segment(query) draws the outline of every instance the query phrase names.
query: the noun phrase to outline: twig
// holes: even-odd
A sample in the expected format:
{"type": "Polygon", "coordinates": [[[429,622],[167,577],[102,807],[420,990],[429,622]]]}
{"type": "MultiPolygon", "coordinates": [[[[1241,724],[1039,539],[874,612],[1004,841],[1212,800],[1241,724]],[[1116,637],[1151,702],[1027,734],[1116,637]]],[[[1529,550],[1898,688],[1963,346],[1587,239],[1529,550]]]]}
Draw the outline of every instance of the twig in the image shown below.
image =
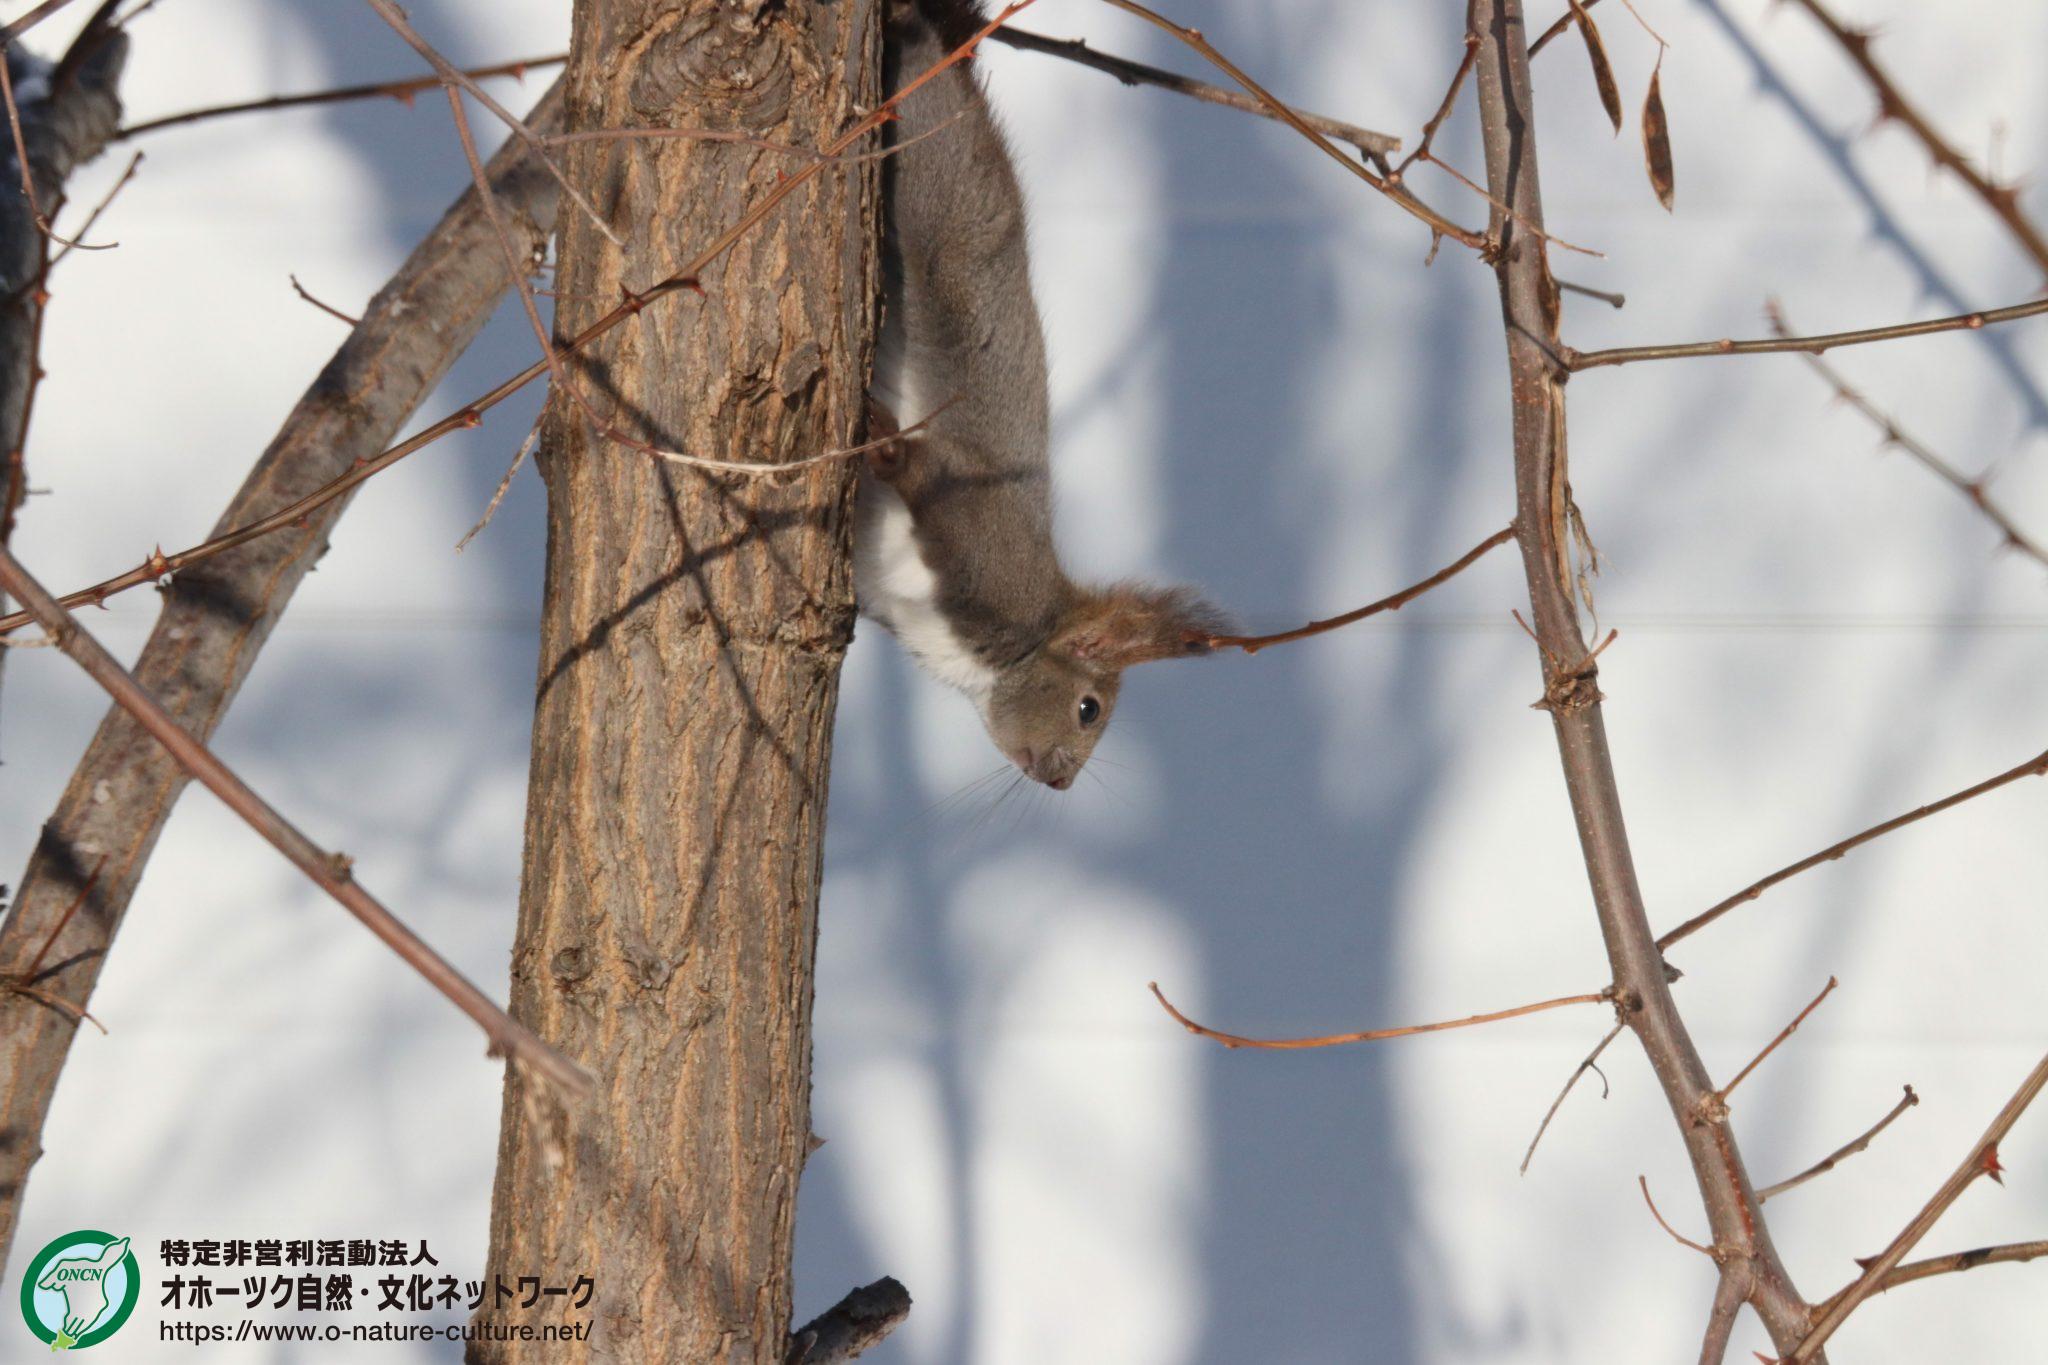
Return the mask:
{"type": "Polygon", "coordinates": [[[1202,1025],[1187,1017],[1166,998],[1157,983],[1148,983],[1150,989],[1166,1012],[1189,1032],[1211,1039],[1228,1048],[1245,1048],[1267,1050],[1301,1050],[1385,1040],[1465,1027],[1508,1019],[1571,1005],[1597,1003],[1611,999],[1611,991],[1602,991],[1552,999],[1505,1010],[1450,1020],[1384,1029],[1315,1037],[1284,1039],[1256,1039],[1221,1032],[1202,1025]]]}
{"type": "Polygon", "coordinates": [[[1396,610],[1461,572],[1489,552],[1514,538],[1516,528],[1511,525],[1489,537],[1457,560],[1423,580],[1394,594],[1342,615],[1313,622],[1298,628],[1273,634],[1257,636],[1208,635],[1199,637],[1197,642],[1211,649],[1237,648],[1254,655],[1261,649],[1329,632],[1379,613],[1396,610]]]}
{"type": "Polygon", "coordinates": [[[1390,183],[1399,183],[1408,168],[1418,160],[1429,159],[1435,135],[1451,114],[1458,96],[1476,61],[1480,39],[1469,27],[1471,18],[1468,5],[1467,28],[1463,38],[1464,52],[1436,112],[1425,122],[1416,148],[1387,174],[1390,183]]]}
{"type": "Polygon", "coordinates": [[[1699,357],[1794,352],[1818,354],[1836,347],[1864,344],[1962,330],[1977,330],[1986,326],[2048,314],[2048,298],[2023,304],[1912,323],[1813,336],[1742,340],[1722,339],[1702,342],[1617,348],[1588,352],[1559,347],[1559,359],[1566,370],[1574,372],[1635,362],[1699,357]]]}
{"type": "MultiPolygon", "coordinates": [[[[443,78],[435,76],[359,84],[294,95],[273,96],[261,99],[197,108],[125,127],[116,132],[114,140],[123,140],[168,128],[226,116],[384,97],[393,98],[409,106],[416,94],[442,86],[443,78]]],[[[564,53],[465,69],[463,74],[475,80],[508,76],[522,80],[527,71],[561,64],[567,60],[564,53]]]]}
{"type": "Polygon", "coordinates": [[[1766,890],[1822,863],[1838,859],[1857,847],[1893,831],[1952,808],[1971,799],[2030,776],[2048,775],[2048,750],[2010,769],[1937,801],[1882,822],[1781,869],[1753,883],[1664,934],[1657,941],[1658,949],[1666,949],[1710,924],[1741,904],[1757,899],[1766,890]]]}
{"type": "MultiPolygon", "coordinates": [[[[2048,1255],[2048,1240],[2042,1240],[1985,1247],[1901,1264],[1886,1274],[1874,1292],[1883,1293],[1901,1285],[1938,1275],[1964,1271],[1991,1264],[2022,1263],[2048,1255]]],[[[1821,1304],[1816,1311],[1825,1311],[1834,1305],[1838,1295],[1821,1304]]]]}
{"type": "Polygon", "coordinates": [[[1105,4],[1136,16],[1178,39],[1228,76],[1279,119],[1290,125],[1346,170],[1429,226],[1434,234],[1451,239],[1482,253],[1489,248],[1487,237],[1457,225],[1414,196],[1403,186],[1389,181],[1343,151],[1213,47],[1198,30],[1177,24],[1135,0],[1102,0],[1105,4]]]}
{"type": "Polygon", "coordinates": [[[1865,1150],[1880,1133],[1909,1108],[1919,1104],[1919,1098],[1910,1085],[1905,1085],[1902,1099],[1880,1120],[1862,1134],[1799,1174],[1759,1190],[1758,1199],[1760,1203],[1828,1172],[1842,1161],[1865,1150]]]}
{"type": "Polygon", "coordinates": [[[1626,305],[1626,297],[1623,293],[1604,291],[1558,278],[1555,282],[1560,290],[1585,296],[1608,304],[1617,311],[1626,305]]]}
{"type": "MultiPolygon", "coordinates": [[[[2004,543],[2048,567],[2048,550],[2024,533],[2004,508],[1987,493],[1990,470],[1972,479],[1909,433],[1850,384],[1833,366],[1819,356],[1807,355],[1804,360],[1830,385],[1837,397],[1879,428],[1884,444],[1899,448],[1962,495],[2001,532],[2004,543]]],[[[1790,331],[1776,300],[1767,302],[1766,313],[1774,333],[1783,337],[1790,331]]]]}
{"type": "MultiPolygon", "coordinates": [[[[1080,40],[1061,40],[1005,26],[989,35],[994,41],[1019,50],[1061,58],[1111,75],[1127,86],[1149,85],[1205,102],[1249,113],[1279,122],[1288,121],[1266,104],[1235,91],[1099,51],[1080,40]]],[[[1314,130],[1355,147],[1362,153],[1391,154],[1399,151],[1402,139],[1296,108],[1293,114],[1314,130]]]]}
{"type": "MultiPolygon", "coordinates": [[[[1532,59],[1553,40],[1568,30],[1578,18],[1574,9],[1567,8],[1566,12],[1557,19],[1540,35],[1530,43],[1528,53],[1532,59]]],[[[1580,8],[1588,10],[1599,4],[1601,0],[1580,0],[1580,8]]]]}
{"type": "Polygon", "coordinates": [[[1534,1152],[1563,1103],[1580,1078],[1590,1069],[1602,1076],[1603,1099],[1607,1098],[1609,1091],[1605,1075],[1597,1065],[1597,1059],[1626,1026],[1618,1021],[1581,1063],[1574,1070],[1548,1109],[1531,1141],[1519,1168],[1519,1173],[1525,1175],[1533,1158],[1534,1152]]]}
{"type": "Polygon", "coordinates": [[[1639,1174],[1639,1185],[1646,1203],[1660,1227],[1676,1241],[1682,1245],[1718,1261],[1721,1259],[1712,1248],[1679,1234],[1659,1212],[1648,1190],[1646,1178],[1639,1174]]]}
{"type": "MultiPolygon", "coordinates": [[[[106,855],[102,854],[70,903],[45,937],[31,961],[17,974],[22,981],[32,983],[37,977],[51,947],[77,911],[91,895],[105,867],[106,855]]],[[[46,637],[54,643],[58,642],[58,636],[46,637]]]]}
{"type": "Polygon", "coordinates": [[[1814,1358],[1846,1318],[1872,1293],[1877,1291],[1904,1257],[1978,1176],[1997,1176],[1997,1146],[2048,1083],[2048,1056],[2042,1057],[1959,1166],[1883,1252],[1868,1263],[1863,1275],[1825,1303],[1807,1336],[1788,1354],[1788,1364],[1794,1365],[1814,1358]]]}
{"type": "Polygon", "coordinates": [[[478,81],[451,63],[413,28],[402,9],[391,0],[367,0],[368,5],[410,46],[433,67],[446,87],[459,87],[473,97],[528,145],[560,187],[564,195],[579,208],[606,239],[615,245],[623,246],[624,242],[548,154],[540,139],[526,124],[489,94],[478,81]]]}
{"type": "Polygon", "coordinates": [[[1789,1024],[1725,1085],[1716,1092],[1715,1098],[1724,1104],[1729,1094],[1777,1048],[1788,1039],[1837,986],[1837,981],[1832,975],[1821,991],[1789,1024]]]}
{"type": "MultiPolygon", "coordinates": [[[[121,192],[135,176],[144,157],[140,151],[133,155],[120,176],[88,213],[75,235],[80,240],[86,236],[108,209],[121,192]]],[[[50,261],[50,268],[54,270],[76,247],[66,242],[50,261]]]]}
{"type": "Polygon", "coordinates": [[[851,1291],[837,1304],[792,1334],[785,1365],[832,1365],[851,1360],[879,1343],[907,1317],[913,1304],[905,1287],[891,1276],[851,1291]]]}
{"type": "Polygon", "coordinates": [[[455,545],[456,552],[461,553],[471,541],[485,529],[493,518],[517,473],[538,441],[547,412],[544,404],[510,464],[494,490],[479,520],[455,545]]]}
{"type": "MultiPolygon", "coordinates": [[[[103,604],[110,595],[149,583],[293,524],[410,455],[454,431],[480,426],[483,414],[549,371],[545,358],[505,380],[461,408],[277,511],[174,555],[156,551],[136,567],[58,599],[66,606],[103,604]]],[[[678,293],[700,291],[698,276],[794,193],[860,139],[892,119],[895,106],[949,67],[967,58],[984,37],[1035,0],[1015,0],[964,42],[830,142],[822,157],[787,175],[689,261],[664,279],[636,293],[628,292],[622,302],[556,350],[560,355],[574,354],[657,301],[678,293]]],[[[0,635],[21,627],[32,618],[24,611],[0,617],[0,635]]]]}
{"type": "Polygon", "coordinates": [[[360,319],[352,316],[326,303],[310,293],[298,280],[295,274],[289,274],[288,278],[293,289],[301,299],[323,312],[352,327],[360,324],[360,319]]]}
{"type": "MultiPolygon", "coordinates": [[[[34,182],[23,125],[23,117],[17,103],[9,62],[5,59],[5,45],[0,45],[0,100],[4,102],[18,168],[21,192],[37,230],[44,236],[69,248],[91,250],[111,249],[119,243],[88,244],[75,238],[64,237],[55,231],[45,213],[34,182]]],[[[84,44],[106,11],[104,7],[76,42],[84,44]]]]}
{"type": "Polygon", "coordinates": [[[589,1092],[593,1078],[505,1013],[352,879],[346,858],[321,850],[194,738],[60,606],[5,548],[0,546],[0,586],[25,603],[61,648],[182,766],[328,894],[345,907],[430,984],[476,1022],[490,1038],[494,1051],[519,1058],[572,1097],[589,1092]]]}
{"type": "Polygon", "coordinates": [[[1957,175],[2000,219],[2027,255],[2048,272],[2048,237],[2021,209],[2016,186],[1997,183],[1982,172],[1934,128],[1930,121],[1906,98],[1892,78],[1871,54],[1873,33],[1846,25],[1817,0],[1796,0],[1830,34],[1861,71],[1877,95],[1880,119],[1894,119],[1906,127],[1921,143],[1931,158],[1957,175]]]}

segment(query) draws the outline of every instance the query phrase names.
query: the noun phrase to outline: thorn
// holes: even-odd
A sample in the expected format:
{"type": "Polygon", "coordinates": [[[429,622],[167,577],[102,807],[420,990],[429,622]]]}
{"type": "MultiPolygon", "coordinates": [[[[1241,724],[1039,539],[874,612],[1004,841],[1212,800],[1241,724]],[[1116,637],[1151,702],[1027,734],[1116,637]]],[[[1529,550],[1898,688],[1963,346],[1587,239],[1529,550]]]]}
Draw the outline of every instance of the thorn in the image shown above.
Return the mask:
{"type": "Polygon", "coordinates": [[[415,91],[408,88],[402,88],[391,92],[392,97],[403,106],[411,110],[415,105],[415,91]]]}
{"type": "Polygon", "coordinates": [[[620,290],[623,305],[630,314],[637,315],[645,306],[644,296],[635,293],[621,283],[620,290]]]}
{"type": "Polygon", "coordinates": [[[701,297],[709,297],[696,275],[685,276],[678,283],[679,287],[692,291],[701,297]]]}
{"type": "Polygon", "coordinates": [[[1989,1176],[1996,1183],[2003,1185],[2002,1173],[2005,1169],[1999,1161],[1998,1147],[1995,1142],[1985,1148],[1980,1157],[1980,1163],[1983,1173],[1989,1176]]]}
{"type": "Polygon", "coordinates": [[[462,426],[473,429],[481,426],[483,421],[483,414],[473,407],[464,410],[460,416],[460,421],[462,426]]]}
{"type": "Polygon", "coordinates": [[[146,562],[146,567],[152,579],[161,579],[170,572],[170,563],[158,543],[146,562]]]}
{"type": "Polygon", "coordinates": [[[329,869],[337,880],[347,881],[352,878],[353,859],[347,854],[337,851],[328,858],[329,869]]]}

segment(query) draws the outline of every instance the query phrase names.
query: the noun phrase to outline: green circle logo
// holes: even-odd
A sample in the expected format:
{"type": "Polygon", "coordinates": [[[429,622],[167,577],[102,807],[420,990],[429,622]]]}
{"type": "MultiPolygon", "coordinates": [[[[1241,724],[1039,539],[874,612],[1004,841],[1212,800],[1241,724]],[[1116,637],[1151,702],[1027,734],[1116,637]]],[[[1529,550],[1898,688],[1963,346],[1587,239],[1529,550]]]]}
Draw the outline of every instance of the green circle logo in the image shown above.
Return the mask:
{"type": "Polygon", "coordinates": [[[92,1230],[80,1230],[61,1236],[45,1245],[30,1263],[21,1283],[21,1309],[29,1330],[54,1350],[91,1347],[109,1338],[125,1323],[140,1297],[140,1271],[127,1239],[92,1230]]]}

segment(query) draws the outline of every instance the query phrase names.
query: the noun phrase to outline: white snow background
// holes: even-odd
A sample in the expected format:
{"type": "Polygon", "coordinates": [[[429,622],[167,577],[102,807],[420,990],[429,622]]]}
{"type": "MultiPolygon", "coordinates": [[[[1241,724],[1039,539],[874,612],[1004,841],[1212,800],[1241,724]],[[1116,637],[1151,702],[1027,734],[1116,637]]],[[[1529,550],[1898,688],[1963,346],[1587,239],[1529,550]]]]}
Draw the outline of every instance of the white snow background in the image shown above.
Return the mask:
{"type": "MultiPolygon", "coordinates": [[[[863,625],[845,671],[823,900],[812,1160],[798,1228],[801,1316],[886,1272],[908,1284],[917,1307],[876,1361],[1156,1365],[1693,1360],[1715,1272],[1651,1221],[1638,1174],[1680,1232],[1707,1237],[1681,1143],[1640,1050],[1625,1037],[1566,1104],[1525,1178],[1515,1168],[1545,1106],[1609,1021],[1591,1008],[1370,1047],[1282,1054],[1226,1052],[1171,1025],[1145,983],[1219,1028],[1276,1036],[1422,1022],[1600,987],[1606,972],[1531,648],[1508,614],[1526,598],[1507,551],[1396,616],[1271,653],[1141,671],[1080,788],[925,811],[1000,763],[965,701],[918,676],[888,638],[863,625]]],[[[1256,628],[1351,608],[1435,570],[1511,515],[1507,388],[1493,279],[1453,244],[1426,269],[1427,233],[1282,127],[994,47],[984,62],[1033,202],[1032,248],[1052,351],[1062,535],[1077,571],[1198,581],[1256,628]]],[[[1645,891],[1660,929],[1845,834],[2010,767],[2048,742],[2048,577],[1786,356],[1590,371],[1570,384],[1574,491],[1609,566],[1598,587],[1608,721],[1645,891]]],[[[482,1271],[500,1085],[477,1031],[197,788],[182,800],[105,970],[52,1111],[6,1283],[48,1237],[84,1225],[132,1235],[151,1289],[106,1359],[156,1358],[155,1247],[162,1237],[424,1237],[451,1273],[482,1271]]],[[[445,108],[430,98],[241,117],[151,136],[142,173],[55,281],[20,554],[63,589],[199,538],[344,329],[291,294],[287,273],[345,310],[374,290],[466,181],[445,108]]],[[[2024,301],[2043,283],[1984,208],[1896,128],[1870,133],[1870,93],[1810,19],[1764,0],[1636,0],[1664,36],[1678,212],[1663,213],[1644,180],[1636,118],[1656,49],[1618,6],[1599,10],[1630,118],[1616,139],[1570,35],[1537,64],[1545,194],[1552,231],[1607,254],[1554,257],[1560,275],[1628,295],[1624,311],[1569,297],[1566,335],[1580,347],[1761,334],[1767,294],[1813,331],[2024,301]]],[[[1675,951],[1679,1001],[1716,1076],[1730,1076],[1826,983],[1841,989],[1735,1096],[1734,1125],[1759,1182],[1790,1175],[1871,1124],[1911,1082],[1924,1100],[1862,1156],[1768,1207],[1780,1247],[1809,1297],[1832,1293],[1921,1206],[2044,1048],[2048,783],[2024,782],[1800,877],[1675,951]]],[[[369,484],[219,734],[219,751],[477,981],[502,995],[516,899],[542,547],[539,482],[529,473],[468,553],[453,554],[536,411],[531,393],[369,484]]],[[[1458,58],[1461,6],[1177,0],[1168,7],[1287,98],[1413,139],[1458,58]]],[[[125,89],[131,116],[416,72],[418,61],[359,4],[167,0],[137,23],[125,89]]],[[[2048,534],[2048,321],[1838,352],[1843,371],[1965,469],[1999,464],[1997,490],[2037,534],[2048,534]]],[[[2015,175],[2048,169],[2048,10],[2035,3],[1840,0],[1957,143],[2015,175]]],[[[1836,1360],[2018,1362],[2048,1358],[2048,1293],[2038,1264],[1945,1277],[1870,1303],[1837,1338],[1836,1360]]],[[[55,650],[10,657],[0,731],[0,878],[12,880],[105,702],[55,650]]],[[[1926,1254],[2048,1234],[2048,1111],[2005,1143],[2006,1186],[1976,1185],[1922,1246],[1926,1254]]],[[[419,0],[418,25],[461,62],[559,50],[569,7],[554,0],[419,0]]],[[[1165,36],[1083,0],[1045,0],[1019,23],[1204,75],[1165,36]]],[[[431,419],[533,359],[533,341],[511,305],[424,412],[431,419]]],[[[87,621],[120,654],[140,648],[154,600],[140,591],[87,621]]],[[[1438,147],[1468,174],[1481,170],[1469,97],[1438,147]]],[[[126,160],[117,151],[75,178],[73,204],[91,203],[126,160]]],[[[329,1360],[346,1348],[245,1348],[204,1359],[329,1360]]],[[[1424,174],[1430,198],[1472,223],[1477,197],[1424,174]]],[[[444,1347],[363,1350],[375,1360],[455,1359],[444,1347]]],[[[67,13],[29,39],[52,51],[78,19],[67,13]]],[[[1769,1344],[1746,1317],[1730,1359],[1769,1344]]],[[[498,92],[523,109],[550,76],[498,92]]]]}

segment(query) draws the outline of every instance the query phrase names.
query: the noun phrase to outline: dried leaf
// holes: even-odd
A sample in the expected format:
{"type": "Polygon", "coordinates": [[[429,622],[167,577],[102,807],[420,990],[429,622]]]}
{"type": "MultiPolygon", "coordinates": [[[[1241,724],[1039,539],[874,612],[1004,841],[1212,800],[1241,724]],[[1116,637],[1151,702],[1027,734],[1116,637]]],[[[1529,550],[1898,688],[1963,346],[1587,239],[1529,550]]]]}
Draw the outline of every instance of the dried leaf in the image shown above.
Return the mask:
{"type": "Polygon", "coordinates": [[[1571,0],[1576,22],[1584,40],[1601,101],[1617,135],[1622,127],[1623,113],[1618,87],[1599,31],[1580,0],[1571,0]]]}
{"type": "Polygon", "coordinates": [[[1660,83],[1661,62],[1653,72],[1642,114],[1642,125],[1646,165],[1650,181],[1661,205],[1668,211],[1673,209],[1674,189],[1673,161],[1660,83]]]}

